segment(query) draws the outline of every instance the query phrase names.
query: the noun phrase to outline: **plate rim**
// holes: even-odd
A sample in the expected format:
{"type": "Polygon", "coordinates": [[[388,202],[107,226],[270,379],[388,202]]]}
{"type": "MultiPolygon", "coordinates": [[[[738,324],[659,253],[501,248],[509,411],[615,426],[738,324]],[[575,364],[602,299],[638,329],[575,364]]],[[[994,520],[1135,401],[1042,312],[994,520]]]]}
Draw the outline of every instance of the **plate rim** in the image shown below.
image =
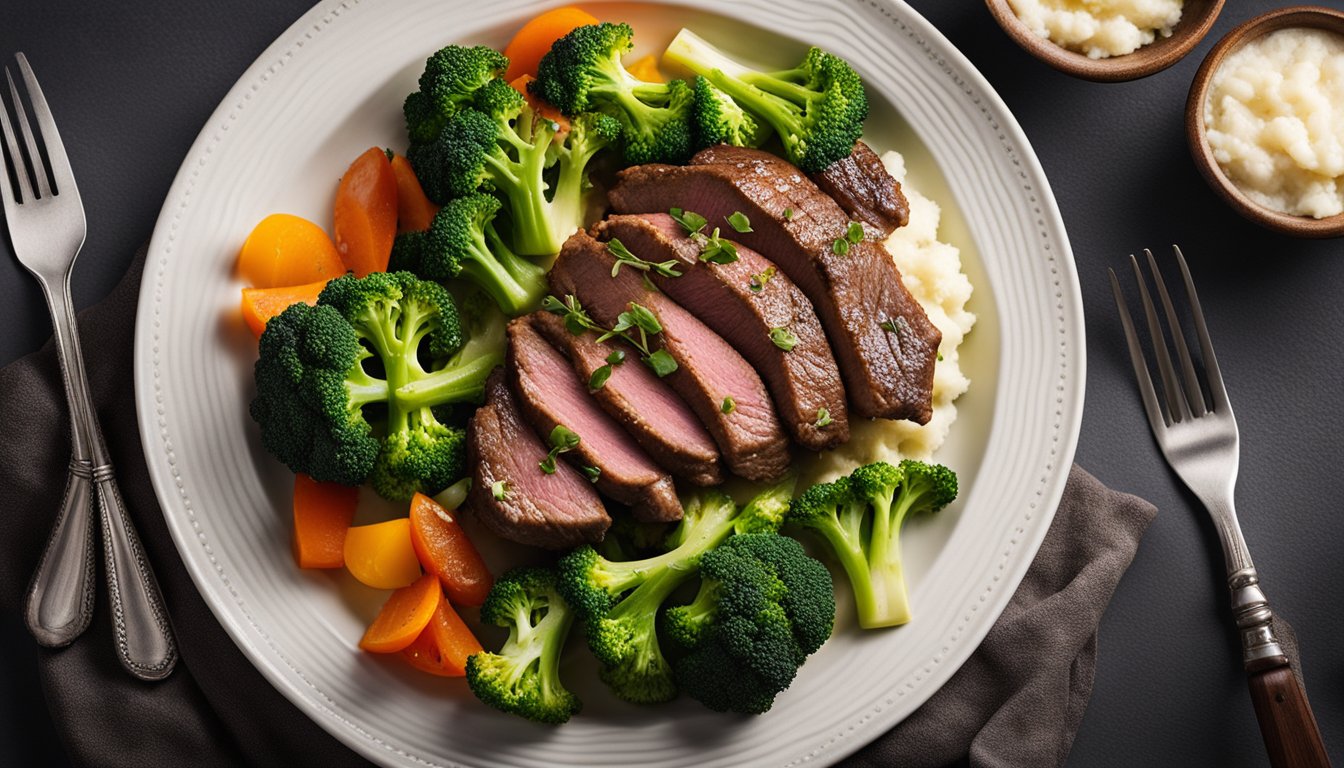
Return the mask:
{"type": "MultiPolygon", "coordinates": [[[[270,647],[274,657],[262,653],[242,620],[226,609],[225,587],[200,558],[186,555],[204,534],[192,531],[173,513],[188,497],[171,457],[172,447],[164,417],[155,404],[159,381],[153,366],[152,335],[157,323],[159,294],[151,274],[160,274],[168,260],[164,253],[197,173],[205,165],[213,145],[222,139],[232,118],[304,44],[364,0],[322,0],[300,16],[257,56],[214,109],[183,159],[155,223],[137,305],[134,351],[134,375],[138,426],[151,483],[182,562],[214,616],[249,662],[293,705],[338,740],[375,762],[386,762],[392,753],[416,764],[436,765],[387,743],[353,723],[311,694],[322,692],[309,682],[306,690],[294,680],[304,676],[248,614],[247,622],[270,647]]],[[[939,690],[974,652],[1013,596],[1049,528],[1065,487],[1080,433],[1086,382],[1086,346],[1081,288],[1069,238],[1056,199],[1038,157],[1017,120],[987,79],[937,28],[903,0],[829,0],[871,7],[901,28],[907,38],[957,81],[965,95],[985,101],[978,107],[1001,130],[999,141],[1021,167],[1022,177],[1038,190],[1041,233],[1058,246],[1051,258],[1057,269],[1062,333],[1078,341],[1060,378],[1063,401],[1057,436],[1058,452],[1038,490],[1037,520],[1012,546],[1031,552],[1014,560],[991,597],[982,604],[996,619],[973,626],[969,640],[958,644],[927,677],[940,678],[921,699],[921,704],[939,690]]],[[[882,722],[880,730],[851,726],[848,731],[864,730],[862,735],[835,734],[829,741],[787,763],[789,767],[820,758],[827,764],[845,758],[897,723],[882,722]]],[[[678,6],[676,1],[649,0],[650,4],[678,6]]]]}

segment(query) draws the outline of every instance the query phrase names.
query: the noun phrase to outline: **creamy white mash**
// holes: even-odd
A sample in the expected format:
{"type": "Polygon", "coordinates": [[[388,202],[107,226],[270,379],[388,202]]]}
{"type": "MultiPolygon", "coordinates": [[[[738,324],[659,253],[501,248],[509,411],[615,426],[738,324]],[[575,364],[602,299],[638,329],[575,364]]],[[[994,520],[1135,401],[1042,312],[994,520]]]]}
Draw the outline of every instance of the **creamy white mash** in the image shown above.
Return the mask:
{"type": "Polygon", "coordinates": [[[905,458],[927,460],[944,441],[957,415],[955,400],[969,389],[970,381],[962,373],[957,349],[976,321],[975,315],[965,310],[973,289],[961,266],[960,253],[955,246],[937,240],[941,214],[940,206],[905,183],[904,158],[894,150],[881,157],[889,172],[900,182],[910,206],[909,224],[894,231],[885,243],[901,272],[905,284],[941,332],[940,358],[935,364],[932,419],[923,426],[906,421],[850,419],[851,441],[835,449],[798,461],[802,483],[832,479],[860,465],[879,460],[894,462],[905,458]]]}
{"type": "Polygon", "coordinates": [[[1205,132],[1217,163],[1232,182],[1257,204],[1288,214],[1320,218],[1344,213],[1344,35],[1316,29],[1292,28],[1275,31],[1251,41],[1225,58],[1211,79],[1204,107],[1205,132]]]}
{"type": "Polygon", "coordinates": [[[1034,33],[1070,50],[1082,53],[1091,58],[1103,58],[1128,54],[1162,36],[1169,37],[1182,15],[1182,0],[1008,0],[1014,12],[1034,33]]]}

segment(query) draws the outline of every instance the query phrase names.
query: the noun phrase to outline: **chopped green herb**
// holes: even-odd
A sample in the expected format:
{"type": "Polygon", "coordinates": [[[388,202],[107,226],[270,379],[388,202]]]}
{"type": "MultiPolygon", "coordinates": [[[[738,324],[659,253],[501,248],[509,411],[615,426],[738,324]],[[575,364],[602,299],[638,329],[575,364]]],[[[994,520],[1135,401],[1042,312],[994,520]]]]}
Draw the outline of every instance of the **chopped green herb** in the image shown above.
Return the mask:
{"type": "Polygon", "coordinates": [[[680,208],[671,208],[668,214],[684,228],[688,234],[693,234],[700,233],[707,224],[707,220],[702,216],[694,212],[684,210],[680,208]]]}
{"type": "Polygon", "coordinates": [[[720,410],[724,414],[730,414],[735,410],[736,406],[734,398],[731,396],[725,396],[722,402],[720,410]]]}
{"type": "Polygon", "coordinates": [[[624,361],[626,356],[624,351],[620,349],[614,349],[606,358],[606,362],[613,366],[622,364],[624,361]]]}
{"type": "Polygon", "coordinates": [[[574,335],[580,335],[589,330],[600,331],[604,330],[589,316],[575,296],[568,294],[563,301],[552,295],[548,295],[543,301],[543,309],[563,317],[567,329],[574,335]]]}
{"type": "Polygon", "coordinates": [[[851,244],[847,239],[839,238],[834,241],[832,247],[832,251],[837,255],[843,256],[848,254],[851,244]]]}
{"type": "Polygon", "coordinates": [[[771,340],[776,346],[785,351],[790,351],[798,342],[797,338],[788,328],[780,327],[770,329],[770,336],[771,340]]]}
{"type": "Polygon", "coordinates": [[[656,263],[646,261],[635,255],[618,239],[614,238],[607,243],[608,251],[615,256],[616,260],[612,267],[611,274],[613,278],[617,276],[622,266],[629,266],[647,273],[651,270],[660,275],[668,277],[678,277],[682,274],[676,268],[676,261],[672,260],[656,263]]]}
{"type": "Polygon", "coordinates": [[[941,352],[937,354],[936,359],[939,362],[943,362],[944,358],[941,352]]]}
{"type": "Polygon", "coordinates": [[[786,208],[783,212],[783,216],[786,221],[792,221],[794,214],[793,208],[786,208]]]}
{"type": "Polygon", "coordinates": [[[590,378],[588,384],[589,389],[595,391],[601,389],[609,379],[613,370],[611,365],[607,364],[595,369],[590,378]]]}
{"type": "Polygon", "coordinates": [[[707,236],[700,232],[691,237],[698,242],[701,248],[700,261],[721,264],[727,264],[735,262],[739,259],[735,245],[731,242],[720,238],[720,228],[715,228],[712,234],[707,236]]]}
{"type": "Polygon", "coordinates": [[[505,499],[509,493],[509,490],[507,481],[500,480],[493,483],[491,487],[492,496],[497,501],[501,501],[505,499]]]}
{"type": "Polygon", "coordinates": [[[861,224],[855,221],[851,221],[848,226],[846,238],[851,244],[856,244],[863,240],[865,233],[861,224]]]}
{"type": "Polygon", "coordinates": [[[550,432],[549,441],[551,447],[546,458],[539,462],[540,470],[547,474],[554,474],[556,470],[555,458],[560,454],[567,452],[578,446],[582,440],[579,435],[563,425],[558,425],[550,432]]]}
{"type": "Polygon", "coordinates": [[[674,358],[664,349],[659,349],[643,358],[644,361],[656,375],[660,378],[664,377],[677,370],[678,364],[674,358]]]}
{"type": "Polygon", "coordinates": [[[890,333],[898,332],[896,326],[890,319],[879,324],[881,329],[890,333]]]}
{"type": "Polygon", "coordinates": [[[831,424],[832,420],[828,410],[824,407],[818,409],[815,424],[816,428],[822,428],[831,424]]]}
{"type": "Polygon", "coordinates": [[[554,474],[557,470],[554,450],[543,459],[539,463],[539,467],[542,472],[549,475],[554,474]]]}
{"type": "Polygon", "coordinates": [[[601,469],[595,466],[583,465],[581,470],[587,477],[591,483],[596,483],[599,479],[601,475],[601,469]]]}
{"type": "Polygon", "coordinates": [[[731,215],[725,218],[737,233],[749,233],[754,231],[751,226],[749,218],[740,211],[736,211],[731,215]]]}
{"type": "Polygon", "coordinates": [[[772,265],[761,272],[751,276],[751,281],[748,288],[755,293],[760,293],[764,288],[767,282],[775,275],[777,271],[776,267],[772,265]]]}
{"type": "Polygon", "coordinates": [[[886,320],[880,324],[880,328],[891,333],[895,333],[908,330],[908,322],[902,317],[898,317],[893,320],[886,320]]]}
{"type": "Polygon", "coordinates": [[[640,329],[652,334],[660,333],[663,329],[657,317],[647,308],[637,303],[630,303],[630,314],[633,319],[633,324],[640,329]]]}

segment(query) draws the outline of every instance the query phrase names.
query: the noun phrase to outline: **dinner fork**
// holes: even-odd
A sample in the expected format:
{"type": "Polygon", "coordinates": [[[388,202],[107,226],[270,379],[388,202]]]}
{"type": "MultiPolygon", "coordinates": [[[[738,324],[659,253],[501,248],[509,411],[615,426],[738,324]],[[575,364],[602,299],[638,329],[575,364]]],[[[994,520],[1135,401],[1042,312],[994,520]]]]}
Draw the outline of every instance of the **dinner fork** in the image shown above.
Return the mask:
{"type": "Polygon", "coordinates": [[[123,503],[93,405],[82,356],[69,284],[73,265],[86,237],[86,220],[79,193],[51,112],[26,57],[18,52],[16,60],[38,128],[34,132],[9,67],[5,67],[13,124],[0,92],[0,131],[3,135],[5,164],[0,180],[5,219],[16,257],[40,284],[52,318],[54,337],[70,416],[72,456],[63,501],[28,594],[25,614],[28,627],[39,643],[53,648],[70,644],[89,624],[93,610],[95,561],[92,510],[96,501],[100,518],[116,648],[121,664],[137,678],[159,680],[171,673],[177,658],[176,646],[157,584],[123,503]]]}
{"type": "Polygon", "coordinates": [[[1201,500],[1213,519],[1223,549],[1234,618],[1239,631],[1252,700],[1272,767],[1330,766],[1313,712],[1275,633],[1272,615],[1235,514],[1233,495],[1239,460],[1239,433],[1190,272],[1179,246],[1173,248],[1189,301],[1189,311],[1198,339],[1204,377],[1197,371],[1173,304],[1152,251],[1144,252],[1166,321],[1167,333],[1163,329],[1139,261],[1132,254],[1130,259],[1147,323],[1162,392],[1156,390],[1115,270],[1108,272],[1149,425],[1167,461],[1190,490],[1201,500]],[[1169,345],[1175,349],[1176,361],[1171,358],[1169,345]]]}

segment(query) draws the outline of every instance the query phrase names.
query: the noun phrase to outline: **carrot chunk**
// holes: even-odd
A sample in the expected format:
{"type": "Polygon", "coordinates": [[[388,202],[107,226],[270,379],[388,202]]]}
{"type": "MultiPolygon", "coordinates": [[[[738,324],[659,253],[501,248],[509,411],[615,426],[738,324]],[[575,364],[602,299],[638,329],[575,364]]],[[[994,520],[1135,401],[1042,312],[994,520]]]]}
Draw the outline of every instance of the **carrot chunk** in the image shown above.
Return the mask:
{"type": "Polygon", "coordinates": [[[397,220],[398,232],[421,231],[426,230],[439,207],[427,198],[408,160],[403,155],[396,155],[391,161],[391,167],[396,180],[398,208],[397,220]]]}
{"type": "Polygon", "coordinates": [[[411,543],[409,518],[399,518],[376,524],[350,527],[347,531],[344,543],[344,558],[346,567],[357,580],[371,587],[382,589],[396,589],[409,585],[421,576],[420,564],[411,543]]]}
{"type": "Polygon", "coordinates": [[[345,538],[356,510],[359,488],[332,483],[319,482],[304,474],[296,474],[293,497],[293,519],[294,527],[293,550],[299,568],[337,568],[344,565],[345,538]]]}
{"type": "Polygon", "coordinates": [[[428,496],[417,493],[413,498],[410,509],[411,541],[422,566],[439,578],[451,600],[460,605],[478,606],[483,603],[493,584],[493,578],[479,553],[454,515],[428,496]]]}
{"type": "Polygon", "coordinates": [[[448,677],[465,677],[467,657],[485,651],[479,641],[452,607],[449,600],[443,599],[439,604],[429,623],[412,644],[402,651],[403,656],[415,667],[431,674],[448,677]]]}
{"type": "Polygon", "coordinates": [[[503,51],[511,62],[504,78],[510,82],[522,75],[536,75],[539,62],[550,49],[554,42],[578,27],[597,24],[599,19],[586,12],[570,5],[541,13],[524,24],[503,51]]]}
{"type": "Polygon", "coordinates": [[[271,288],[243,288],[241,302],[243,318],[255,336],[259,338],[263,332],[268,321],[295,303],[315,304],[320,293],[326,285],[326,281],[319,281],[302,285],[271,288]]]}
{"type": "Polygon", "coordinates": [[[385,271],[397,230],[398,194],[397,181],[385,150],[373,147],[357,157],[340,180],[335,199],[333,229],[336,248],[345,266],[361,277],[373,272],[385,271]]]}
{"type": "Polygon", "coordinates": [[[346,269],[333,242],[319,226],[301,217],[288,214],[273,214],[260,221],[246,239],[240,250],[237,263],[238,274],[254,288],[268,288],[293,286],[332,279],[345,273],[346,269]]]}
{"type": "Polygon", "coordinates": [[[442,590],[436,578],[427,574],[411,584],[393,592],[359,642],[360,649],[375,653],[394,653],[403,650],[412,644],[430,622],[442,600],[442,590]]]}

